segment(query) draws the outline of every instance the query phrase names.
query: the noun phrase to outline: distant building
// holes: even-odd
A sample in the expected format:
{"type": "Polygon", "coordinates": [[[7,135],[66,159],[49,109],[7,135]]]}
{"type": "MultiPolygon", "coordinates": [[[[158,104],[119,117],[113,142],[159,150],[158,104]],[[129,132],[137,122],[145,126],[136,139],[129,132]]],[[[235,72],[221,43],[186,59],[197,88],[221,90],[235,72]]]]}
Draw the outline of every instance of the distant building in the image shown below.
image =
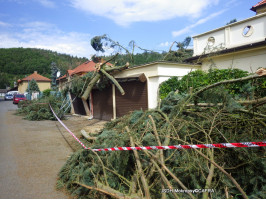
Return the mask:
{"type": "Polygon", "coordinates": [[[8,89],[0,89],[0,97],[6,96],[5,95],[8,91],[8,89]]]}
{"type": "Polygon", "coordinates": [[[266,0],[263,0],[261,1],[255,5],[250,9],[253,11],[257,13],[255,14],[259,14],[264,13],[266,12],[266,0]]]}
{"type": "Polygon", "coordinates": [[[34,71],[34,73],[20,80],[20,79],[16,82],[18,82],[18,92],[21,93],[25,93],[28,87],[29,82],[33,79],[36,81],[40,90],[41,91],[45,91],[43,90],[50,89],[51,87],[51,79],[48,78],[41,75],[36,72],[38,71],[34,71]]]}
{"type": "Polygon", "coordinates": [[[237,68],[254,73],[259,67],[266,67],[266,0],[262,0],[250,9],[256,13],[256,15],[247,19],[237,22],[197,35],[193,37],[194,49],[194,56],[186,60],[187,62],[201,64],[203,70],[208,70],[212,66],[216,67],[220,69],[237,68]]]}

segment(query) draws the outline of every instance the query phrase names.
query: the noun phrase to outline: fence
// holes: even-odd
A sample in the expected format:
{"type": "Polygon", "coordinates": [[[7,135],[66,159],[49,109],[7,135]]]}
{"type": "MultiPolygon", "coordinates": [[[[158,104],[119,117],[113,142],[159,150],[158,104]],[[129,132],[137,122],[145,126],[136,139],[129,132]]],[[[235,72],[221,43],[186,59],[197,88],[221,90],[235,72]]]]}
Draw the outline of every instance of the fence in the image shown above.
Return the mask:
{"type": "MultiPolygon", "coordinates": [[[[25,95],[26,99],[29,100],[39,99],[43,97],[43,92],[35,92],[37,93],[28,94],[30,93],[26,94],[25,95]]],[[[59,91],[51,91],[50,94],[51,95],[58,97],[62,97],[62,93],[59,91]]]]}

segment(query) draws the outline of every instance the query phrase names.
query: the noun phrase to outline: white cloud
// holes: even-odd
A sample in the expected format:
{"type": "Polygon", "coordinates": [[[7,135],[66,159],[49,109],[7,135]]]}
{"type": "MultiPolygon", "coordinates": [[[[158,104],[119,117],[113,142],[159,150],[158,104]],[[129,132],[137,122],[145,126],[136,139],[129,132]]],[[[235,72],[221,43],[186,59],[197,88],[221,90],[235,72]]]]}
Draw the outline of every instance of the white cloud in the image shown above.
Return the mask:
{"type": "Polygon", "coordinates": [[[91,38],[90,34],[74,32],[64,32],[58,29],[55,25],[36,21],[36,22],[27,23],[15,27],[20,27],[23,29],[19,32],[15,31],[10,31],[6,32],[0,31],[0,37],[1,39],[0,44],[0,48],[24,47],[25,48],[38,48],[47,49],[76,56],[89,58],[92,54],[96,54],[95,53],[90,44],[90,40],[91,38]]]}
{"type": "Polygon", "coordinates": [[[182,29],[177,31],[173,31],[172,34],[175,37],[182,35],[186,33],[189,33],[191,30],[193,28],[204,23],[205,23],[210,20],[220,15],[226,11],[226,9],[222,10],[218,12],[213,13],[210,15],[206,17],[199,20],[195,23],[185,27],[185,28],[182,29]]]}
{"type": "Polygon", "coordinates": [[[72,6],[76,8],[84,11],[84,12],[108,18],[112,20],[116,23],[120,25],[125,26],[129,25],[134,22],[139,22],[144,21],[148,22],[164,20],[172,19],[176,17],[182,17],[186,16],[191,17],[199,17],[203,9],[218,3],[219,0],[112,0],[114,1],[106,0],[69,0],[72,2],[72,6]]]}
{"type": "Polygon", "coordinates": [[[48,0],[34,0],[38,2],[45,7],[52,8],[56,7],[56,6],[55,2],[48,0]]]}
{"type": "Polygon", "coordinates": [[[159,46],[162,47],[168,47],[170,44],[168,41],[166,42],[160,43],[159,46]]]}
{"type": "Polygon", "coordinates": [[[0,28],[1,26],[4,27],[10,27],[11,25],[7,23],[0,21],[0,28]]]}

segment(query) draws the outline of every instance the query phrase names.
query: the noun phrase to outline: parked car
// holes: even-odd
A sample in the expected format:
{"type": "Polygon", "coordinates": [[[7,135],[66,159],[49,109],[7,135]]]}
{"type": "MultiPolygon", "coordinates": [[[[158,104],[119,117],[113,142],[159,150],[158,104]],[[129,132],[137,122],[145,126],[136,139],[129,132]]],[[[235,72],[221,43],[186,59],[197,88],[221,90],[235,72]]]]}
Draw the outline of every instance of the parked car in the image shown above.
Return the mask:
{"type": "Polygon", "coordinates": [[[12,100],[13,98],[13,94],[9,93],[6,93],[4,99],[7,100],[12,100]]]}
{"type": "Polygon", "coordinates": [[[10,91],[7,93],[14,95],[20,93],[17,91],[10,91]]]}
{"type": "Polygon", "coordinates": [[[17,104],[21,101],[27,100],[26,99],[26,98],[24,94],[15,94],[13,98],[13,104],[17,104]]]}

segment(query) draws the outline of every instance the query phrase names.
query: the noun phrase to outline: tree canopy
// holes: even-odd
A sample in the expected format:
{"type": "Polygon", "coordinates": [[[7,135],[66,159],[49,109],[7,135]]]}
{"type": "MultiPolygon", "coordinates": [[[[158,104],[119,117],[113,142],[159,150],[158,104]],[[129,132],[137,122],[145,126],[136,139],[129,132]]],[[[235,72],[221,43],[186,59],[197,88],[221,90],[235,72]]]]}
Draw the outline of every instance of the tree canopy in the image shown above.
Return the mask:
{"type": "Polygon", "coordinates": [[[0,48],[0,75],[1,73],[0,80],[0,88],[4,88],[7,86],[13,86],[14,82],[18,80],[19,78],[23,78],[28,75],[33,73],[34,71],[38,71],[38,73],[49,78],[51,73],[50,67],[52,62],[55,62],[57,66],[60,70],[63,75],[68,69],[72,69],[76,67],[82,63],[88,60],[87,58],[81,58],[75,57],[65,54],[61,54],[53,51],[40,49],[28,48],[0,48]]]}
{"type": "Polygon", "coordinates": [[[29,83],[28,88],[27,87],[26,92],[30,93],[31,94],[34,92],[40,92],[40,91],[39,87],[36,81],[34,80],[36,79],[32,79],[29,83]]]}

